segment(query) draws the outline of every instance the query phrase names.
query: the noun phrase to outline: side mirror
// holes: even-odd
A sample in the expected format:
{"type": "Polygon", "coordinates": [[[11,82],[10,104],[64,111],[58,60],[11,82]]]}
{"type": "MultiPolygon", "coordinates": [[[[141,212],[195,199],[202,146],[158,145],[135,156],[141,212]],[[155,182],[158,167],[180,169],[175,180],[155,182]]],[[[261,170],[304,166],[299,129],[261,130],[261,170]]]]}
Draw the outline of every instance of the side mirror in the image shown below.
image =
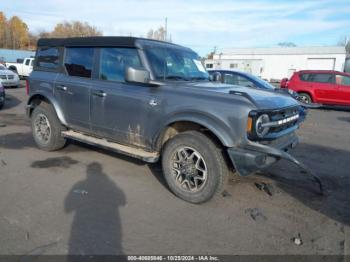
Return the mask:
{"type": "Polygon", "coordinates": [[[142,68],[138,68],[128,67],[127,68],[125,72],[125,79],[127,82],[131,82],[138,83],[146,84],[150,83],[150,72],[142,68]]]}
{"type": "Polygon", "coordinates": [[[222,76],[220,72],[215,72],[215,73],[211,75],[211,81],[216,82],[222,82],[222,76]]]}

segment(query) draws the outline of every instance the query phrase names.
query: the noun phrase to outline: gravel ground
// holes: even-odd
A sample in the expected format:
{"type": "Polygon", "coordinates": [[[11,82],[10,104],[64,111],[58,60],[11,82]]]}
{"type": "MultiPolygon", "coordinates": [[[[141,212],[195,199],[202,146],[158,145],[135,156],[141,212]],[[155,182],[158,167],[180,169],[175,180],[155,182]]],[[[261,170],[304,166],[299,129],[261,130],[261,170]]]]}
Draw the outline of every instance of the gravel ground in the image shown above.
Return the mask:
{"type": "Polygon", "coordinates": [[[24,114],[26,96],[24,87],[17,89],[7,89],[6,106],[0,113],[0,254],[148,254],[323,254],[341,255],[350,254],[350,111],[326,109],[312,110],[299,132],[301,142],[292,153],[320,176],[325,186],[326,195],[322,196],[317,195],[317,185],[305,174],[288,162],[281,161],[264,172],[244,178],[232,176],[222,197],[201,205],[193,205],[176,198],[165,185],[159,164],[149,165],[134,159],[74,142],[60,151],[49,153],[37,150],[32,138],[28,120],[24,114]]]}

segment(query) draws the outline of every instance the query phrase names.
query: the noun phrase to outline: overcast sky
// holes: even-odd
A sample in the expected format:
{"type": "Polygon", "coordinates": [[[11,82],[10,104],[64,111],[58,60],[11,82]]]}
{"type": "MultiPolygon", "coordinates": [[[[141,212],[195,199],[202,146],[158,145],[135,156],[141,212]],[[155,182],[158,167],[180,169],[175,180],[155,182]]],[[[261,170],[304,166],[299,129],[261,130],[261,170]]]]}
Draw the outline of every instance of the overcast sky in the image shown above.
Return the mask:
{"type": "Polygon", "coordinates": [[[10,1],[1,1],[0,11],[4,11],[7,17],[15,15],[20,16],[27,24],[32,32],[37,32],[41,30],[52,30],[57,22],[76,20],[85,21],[103,31],[103,35],[122,35],[145,36],[149,29],[155,29],[164,24],[164,18],[168,17],[168,32],[172,35],[173,42],[188,46],[203,55],[212,50],[215,45],[220,49],[231,47],[268,47],[273,46],[280,42],[293,42],[300,46],[335,45],[341,36],[350,35],[350,0],[236,0],[179,0],[175,1],[165,0],[65,0],[12,0],[10,1]]]}

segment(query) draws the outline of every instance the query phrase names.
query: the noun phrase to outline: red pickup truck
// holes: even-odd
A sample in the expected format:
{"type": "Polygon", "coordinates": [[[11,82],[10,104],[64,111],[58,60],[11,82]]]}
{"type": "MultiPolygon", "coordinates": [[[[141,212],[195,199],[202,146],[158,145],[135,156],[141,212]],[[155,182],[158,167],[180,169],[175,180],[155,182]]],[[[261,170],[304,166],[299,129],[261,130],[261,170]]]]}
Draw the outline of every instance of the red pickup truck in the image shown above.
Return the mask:
{"type": "Polygon", "coordinates": [[[286,78],[281,81],[281,88],[287,88],[292,90],[298,93],[301,99],[306,103],[317,103],[327,105],[335,105],[350,106],[350,74],[345,73],[336,71],[320,70],[303,70],[301,71],[295,72],[289,80],[286,78]]]}

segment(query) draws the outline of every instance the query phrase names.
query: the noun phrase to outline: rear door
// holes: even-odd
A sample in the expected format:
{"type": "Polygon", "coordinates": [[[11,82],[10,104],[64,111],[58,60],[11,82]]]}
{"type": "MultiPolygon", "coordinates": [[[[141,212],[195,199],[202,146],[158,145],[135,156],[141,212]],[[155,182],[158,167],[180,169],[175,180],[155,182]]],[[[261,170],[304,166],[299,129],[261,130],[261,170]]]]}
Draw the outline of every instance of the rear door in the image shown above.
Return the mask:
{"type": "Polygon", "coordinates": [[[325,104],[333,104],[337,101],[338,91],[337,87],[335,83],[335,75],[332,73],[310,73],[308,79],[308,84],[306,84],[307,87],[313,89],[314,93],[314,97],[317,101],[314,102],[319,102],[325,104]]]}
{"type": "Polygon", "coordinates": [[[337,95],[338,102],[339,104],[344,105],[350,106],[350,76],[343,75],[341,74],[337,74],[336,77],[336,82],[338,90],[338,97],[337,95]]]}
{"type": "Polygon", "coordinates": [[[55,94],[63,108],[64,115],[69,126],[76,130],[86,132],[90,132],[90,118],[89,114],[90,108],[90,95],[92,71],[93,64],[94,48],[86,47],[69,47],[65,49],[64,63],[65,73],[58,74],[55,83],[55,94]]]}

